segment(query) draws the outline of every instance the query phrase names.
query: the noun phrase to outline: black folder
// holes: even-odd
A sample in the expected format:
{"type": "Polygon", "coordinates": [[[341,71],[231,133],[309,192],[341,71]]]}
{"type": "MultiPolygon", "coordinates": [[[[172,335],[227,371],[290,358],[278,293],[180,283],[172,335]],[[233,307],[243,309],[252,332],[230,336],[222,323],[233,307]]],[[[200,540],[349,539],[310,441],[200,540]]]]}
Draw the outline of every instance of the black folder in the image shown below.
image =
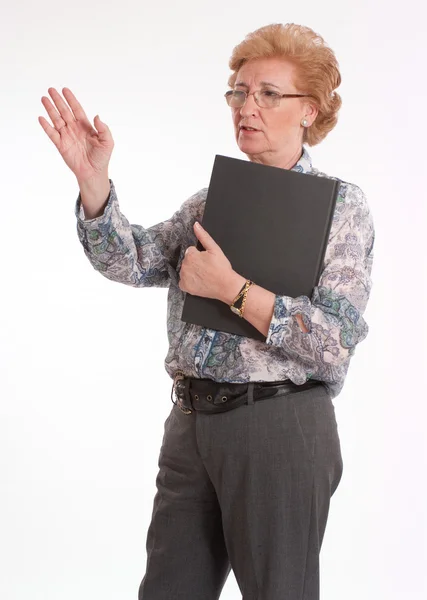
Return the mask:
{"type": "MultiPolygon", "coordinates": [[[[294,297],[305,295],[311,298],[314,287],[318,284],[322,269],[339,188],[339,180],[299,172],[228,157],[216,155],[210,181],[203,218],[202,225],[220,247],[237,273],[276,294],[294,297]]],[[[219,300],[200,297],[186,293],[181,319],[204,327],[265,341],[266,337],[250,323],[232,312],[227,304],[219,300]]],[[[240,289],[230,290],[230,298],[237,296],[240,289]]],[[[197,249],[205,250],[198,241],[197,249]]]]}

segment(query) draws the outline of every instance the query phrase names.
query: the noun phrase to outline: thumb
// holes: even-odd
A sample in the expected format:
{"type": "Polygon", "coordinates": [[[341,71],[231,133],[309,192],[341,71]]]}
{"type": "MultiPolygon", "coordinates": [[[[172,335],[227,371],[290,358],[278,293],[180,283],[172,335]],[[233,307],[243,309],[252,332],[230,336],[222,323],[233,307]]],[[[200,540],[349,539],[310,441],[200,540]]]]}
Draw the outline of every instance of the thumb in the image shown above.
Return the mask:
{"type": "Polygon", "coordinates": [[[114,141],[111,132],[109,128],[105,123],[101,121],[99,115],[96,115],[94,119],[94,126],[97,130],[98,138],[101,143],[105,144],[105,147],[110,148],[114,147],[114,141]]]}
{"type": "Polygon", "coordinates": [[[99,115],[96,115],[94,119],[94,125],[98,133],[100,139],[103,140],[109,139],[111,138],[111,134],[109,129],[107,125],[101,121],[99,115]]]}

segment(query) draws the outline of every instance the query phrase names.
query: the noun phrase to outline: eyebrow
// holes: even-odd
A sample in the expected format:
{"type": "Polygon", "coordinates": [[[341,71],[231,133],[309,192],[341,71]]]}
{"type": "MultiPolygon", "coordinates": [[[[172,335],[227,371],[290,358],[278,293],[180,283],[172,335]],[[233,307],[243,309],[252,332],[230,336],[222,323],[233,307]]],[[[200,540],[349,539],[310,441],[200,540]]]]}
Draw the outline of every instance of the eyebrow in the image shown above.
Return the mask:
{"type": "MultiPolygon", "coordinates": [[[[276,85],[270,82],[267,82],[263,81],[259,83],[263,86],[270,86],[280,89],[279,86],[276,85]]],[[[237,82],[236,81],[235,86],[246,87],[248,90],[249,88],[249,87],[246,83],[242,82],[237,82]]]]}

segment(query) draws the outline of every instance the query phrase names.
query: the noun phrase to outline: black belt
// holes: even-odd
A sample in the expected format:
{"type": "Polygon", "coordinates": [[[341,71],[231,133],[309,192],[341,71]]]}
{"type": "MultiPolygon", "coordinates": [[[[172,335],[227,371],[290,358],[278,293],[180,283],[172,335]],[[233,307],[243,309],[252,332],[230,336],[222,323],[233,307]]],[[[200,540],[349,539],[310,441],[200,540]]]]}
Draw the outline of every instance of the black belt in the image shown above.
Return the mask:
{"type": "Polygon", "coordinates": [[[187,377],[180,371],[176,371],[171,393],[171,399],[186,415],[193,412],[210,413],[225,412],[249,403],[272,397],[278,393],[287,394],[305,390],[323,384],[320,380],[309,380],[302,385],[298,385],[289,380],[270,382],[256,382],[240,383],[216,382],[210,379],[203,379],[187,377]]]}

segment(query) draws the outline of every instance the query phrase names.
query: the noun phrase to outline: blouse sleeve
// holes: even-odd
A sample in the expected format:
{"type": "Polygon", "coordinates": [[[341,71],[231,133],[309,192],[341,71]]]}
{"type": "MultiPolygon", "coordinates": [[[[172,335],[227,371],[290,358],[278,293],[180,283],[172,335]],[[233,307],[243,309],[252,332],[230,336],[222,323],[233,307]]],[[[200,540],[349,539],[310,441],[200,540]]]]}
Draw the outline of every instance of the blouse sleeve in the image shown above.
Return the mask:
{"type": "Polygon", "coordinates": [[[274,309],[265,344],[279,347],[291,356],[320,367],[341,365],[354,354],[356,345],[366,338],[369,328],[363,316],[369,297],[372,285],[371,276],[375,233],[373,219],[364,194],[357,186],[341,183],[322,272],[318,286],[314,288],[311,299],[306,296],[293,297],[276,295],[274,309]],[[299,313],[308,332],[304,333],[295,318],[299,313]]]}
{"type": "Polygon", "coordinates": [[[171,280],[177,280],[176,270],[182,246],[190,231],[196,217],[204,190],[202,190],[186,200],[170,219],[147,228],[140,225],[130,224],[121,211],[113,182],[110,178],[110,193],[103,214],[93,219],[84,220],[84,211],[79,193],[75,208],[78,236],[87,257],[94,268],[108,279],[134,287],[169,287],[171,280]]]}

